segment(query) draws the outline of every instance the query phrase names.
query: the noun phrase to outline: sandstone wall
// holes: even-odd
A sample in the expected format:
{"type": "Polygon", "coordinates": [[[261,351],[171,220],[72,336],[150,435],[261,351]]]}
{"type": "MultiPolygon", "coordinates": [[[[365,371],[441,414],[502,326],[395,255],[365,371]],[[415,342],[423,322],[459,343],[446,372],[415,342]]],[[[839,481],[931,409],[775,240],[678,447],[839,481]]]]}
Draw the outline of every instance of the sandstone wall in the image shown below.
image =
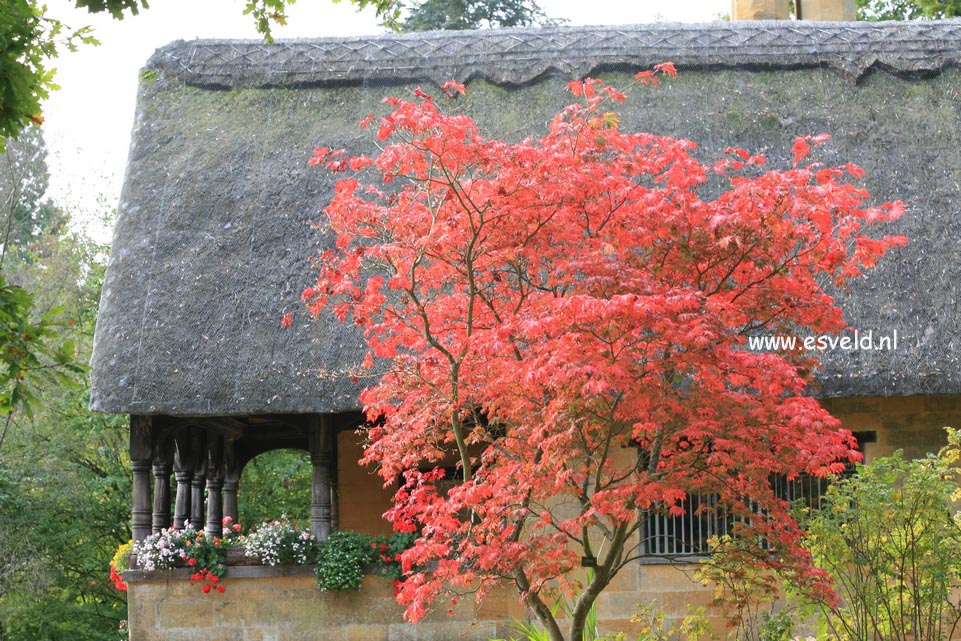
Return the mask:
{"type": "MultiPolygon", "coordinates": [[[[321,592],[315,584],[312,567],[277,568],[255,567],[230,567],[224,580],[226,592],[203,594],[198,586],[190,586],[187,569],[168,572],[127,571],[130,641],[484,641],[511,636],[508,624],[515,619],[527,621],[527,612],[507,589],[493,593],[480,606],[465,598],[450,615],[445,606],[417,625],[403,622],[402,609],[393,599],[390,581],[381,577],[367,576],[360,592],[321,592]]],[[[694,566],[638,565],[634,571],[622,574],[598,602],[602,632],[635,631],[638,626],[630,621],[638,606],[655,600],[673,613],[683,613],[687,605],[705,605],[711,594],[692,580],[694,566]]]]}

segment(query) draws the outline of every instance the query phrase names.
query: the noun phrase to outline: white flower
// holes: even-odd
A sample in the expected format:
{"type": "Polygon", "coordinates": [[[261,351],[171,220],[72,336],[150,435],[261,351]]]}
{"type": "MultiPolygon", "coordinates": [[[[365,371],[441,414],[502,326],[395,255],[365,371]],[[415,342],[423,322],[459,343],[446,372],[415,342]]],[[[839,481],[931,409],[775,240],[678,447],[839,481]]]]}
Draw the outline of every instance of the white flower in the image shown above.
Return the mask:
{"type": "Polygon", "coordinates": [[[289,562],[308,563],[314,546],[307,530],[297,530],[291,523],[281,520],[262,524],[255,530],[244,538],[247,556],[258,559],[266,565],[276,565],[289,562]]]}

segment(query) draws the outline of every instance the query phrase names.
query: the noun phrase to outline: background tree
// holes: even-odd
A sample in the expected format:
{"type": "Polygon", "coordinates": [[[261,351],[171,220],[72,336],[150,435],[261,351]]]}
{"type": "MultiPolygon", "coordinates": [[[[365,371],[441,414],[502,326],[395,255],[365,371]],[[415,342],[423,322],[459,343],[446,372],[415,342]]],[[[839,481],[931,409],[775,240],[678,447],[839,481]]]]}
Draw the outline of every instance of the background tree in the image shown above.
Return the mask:
{"type": "Polygon", "coordinates": [[[951,18],[961,16],[961,1],[957,0],[858,0],[857,7],[857,20],[877,21],[892,20],[938,19],[951,18]]]}
{"type": "Polygon", "coordinates": [[[838,638],[937,641],[952,639],[961,621],[961,605],[954,596],[961,585],[961,517],[957,510],[961,433],[948,429],[948,446],[924,459],[906,461],[901,450],[858,467],[857,473],[832,485],[824,497],[824,508],[812,514],[806,527],[811,534],[806,544],[812,551],[820,567],[829,572],[842,600],[841,604],[816,602],[824,627],[838,638]]]}
{"type": "Polygon", "coordinates": [[[0,219],[4,225],[0,230],[1,251],[5,254],[11,246],[19,250],[28,251],[31,245],[55,226],[64,224],[63,214],[45,197],[48,185],[47,150],[40,128],[31,127],[23,131],[19,139],[6,141],[6,152],[0,155],[0,219]]]}
{"type": "Polygon", "coordinates": [[[617,573],[645,555],[644,525],[652,515],[679,515],[690,495],[715,494],[718,514],[763,564],[809,592],[827,591],[823,573],[814,568],[785,502],[774,496],[770,477],[837,473],[856,455],[854,439],[805,390],[818,361],[812,353],[750,353],[745,336],[759,332],[812,335],[843,331],[843,316],[820,283],[853,279],[904,238],[862,236],[861,227],[898,218],[900,204],[867,207],[859,168],[800,164],[820,137],[796,140],[794,168],[764,171],[764,158],[736,149],[710,169],[691,156],[692,142],[621,130],[612,105],[626,96],[591,79],[569,85],[584,102],[567,107],[551,121],[547,134],[514,144],[484,137],[469,116],[444,114],[422,91],[415,102],[393,99],[376,132],[384,147],[375,159],[318,149],[314,161],[334,170],[362,172],[338,182],[326,214],[337,243],[318,260],[318,281],[303,294],[314,314],[326,309],[363,327],[370,347],[366,364],[382,361],[384,372],[361,396],[371,425],[364,457],[388,483],[405,479],[387,516],[396,529],[420,534],[402,561],[407,574],[398,595],[410,619],[421,619],[439,596],[481,598],[496,583],[510,582],[554,641],[580,641],[591,606],[617,573]],[[566,634],[550,606],[559,595],[575,595],[566,634]],[[716,198],[702,200],[699,192],[712,172],[723,184],[716,198]],[[456,461],[458,484],[444,493],[437,484],[456,461]]]}
{"type": "Polygon", "coordinates": [[[425,0],[411,5],[407,9],[406,16],[400,24],[400,31],[454,30],[530,26],[554,26],[558,21],[548,18],[535,0],[425,0]]]}
{"type": "Polygon", "coordinates": [[[239,511],[242,524],[247,528],[277,519],[283,515],[294,522],[309,528],[311,499],[312,469],[308,453],[298,450],[276,450],[259,455],[244,467],[239,497],[239,511]]]}
{"type": "Polygon", "coordinates": [[[91,44],[95,42],[87,28],[69,30],[60,22],[45,15],[45,7],[34,0],[5,0],[0,6],[0,153],[3,152],[7,138],[16,138],[25,126],[42,123],[41,103],[56,86],[53,81],[54,73],[47,65],[62,48],[72,49],[83,43],[91,44]]]}
{"type": "MultiPolygon", "coordinates": [[[[31,414],[8,414],[18,427],[9,432],[0,455],[0,617],[4,638],[26,641],[90,641],[116,638],[117,623],[126,616],[125,597],[110,586],[106,569],[118,545],[128,539],[130,481],[126,455],[126,441],[123,417],[91,414],[87,409],[86,387],[56,378],[38,379],[35,390],[42,401],[34,404],[31,414]]],[[[8,254],[2,273],[12,282],[31,290],[34,314],[44,314],[57,307],[71,322],[57,326],[57,340],[75,344],[79,360],[88,360],[106,259],[106,248],[60,224],[48,226],[23,250],[8,254]]]]}
{"type": "Polygon", "coordinates": [[[81,362],[88,361],[106,258],[106,248],[69,229],[69,217],[46,199],[47,174],[45,146],[39,128],[28,128],[18,140],[10,140],[0,160],[0,340],[0,407],[3,411],[0,442],[0,636],[26,640],[115,638],[118,621],[125,617],[125,600],[108,583],[105,570],[118,544],[130,538],[127,528],[130,480],[125,460],[125,439],[122,419],[89,414],[81,362]]]}
{"type": "MultiPolygon", "coordinates": [[[[250,15],[254,18],[258,31],[269,41],[271,40],[272,24],[286,24],[286,10],[288,6],[294,4],[295,0],[245,0],[244,15],[250,15]]],[[[77,8],[85,8],[92,13],[109,12],[115,19],[123,19],[127,14],[137,15],[141,9],[146,9],[150,7],[146,0],[75,0],[77,8]]],[[[391,25],[396,17],[398,8],[392,0],[351,0],[360,10],[369,6],[374,7],[378,16],[383,17],[391,25]]]]}
{"type": "Polygon", "coordinates": [[[11,141],[5,153],[0,156],[0,418],[0,450],[19,409],[28,415],[38,408],[39,390],[45,386],[79,387],[78,375],[86,369],[76,358],[76,343],[71,332],[64,332],[65,327],[76,322],[63,314],[63,308],[49,301],[38,303],[35,289],[24,287],[25,265],[44,253],[36,244],[44,235],[58,239],[63,232],[64,219],[44,197],[47,182],[46,153],[40,132],[35,130],[24,135],[23,141],[11,141]]]}

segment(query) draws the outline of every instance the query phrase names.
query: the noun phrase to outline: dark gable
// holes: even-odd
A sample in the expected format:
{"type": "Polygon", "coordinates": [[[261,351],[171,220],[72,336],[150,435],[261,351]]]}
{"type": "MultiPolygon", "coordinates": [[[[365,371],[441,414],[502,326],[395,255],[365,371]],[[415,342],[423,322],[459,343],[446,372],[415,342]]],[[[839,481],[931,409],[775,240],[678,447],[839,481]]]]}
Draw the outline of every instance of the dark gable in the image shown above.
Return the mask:
{"type": "Polygon", "coordinates": [[[663,61],[675,61],[682,74],[658,91],[637,89],[623,112],[626,125],[696,140],[705,159],[714,159],[730,144],[766,153],[777,166],[788,163],[794,134],[828,132],[833,136],[825,160],[854,161],[869,171],[868,185],[878,199],[904,199],[909,213],[889,231],[910,236],[910,246],[893,252],[865,279],[838,294],[851,325],[876,337],[898,333],[897,351],[831,351],[820,379],[825,396],[956,394],[961,392],[961,313],[955,292],[961,280],[961,238],[955,222],[961,211],[961,21],[877,24],[766,22],[487,31],[264,43],[227,41],[176,42],[156,53],[142,74],[138,111],[95,343],[90,406],[95,410],[139,414],[211,415],[334,412],[354,409],[361,384],[351,373],[363,354],[358,332],[328,319],[310,321],[299,303],[300,291],[311,282],[310,256],[331,239],[308,224],[319,219],[333,181],[306,163],[314,146],[372,149],[370,136],[356,125],[365,114],[380,111],[384,95],[403,95],[418,84],[432,90],[449,78],[468,82],[468,96],[455,107],[475,116],[485,131],[515,137],[539,131],[552,113],[569,101],[563,87],[569,79],[600,73],[616,84],[626,83],[633,72],[663,61]],[[293,327],[281,328],[281,317],[293,312],[293,327]]]}

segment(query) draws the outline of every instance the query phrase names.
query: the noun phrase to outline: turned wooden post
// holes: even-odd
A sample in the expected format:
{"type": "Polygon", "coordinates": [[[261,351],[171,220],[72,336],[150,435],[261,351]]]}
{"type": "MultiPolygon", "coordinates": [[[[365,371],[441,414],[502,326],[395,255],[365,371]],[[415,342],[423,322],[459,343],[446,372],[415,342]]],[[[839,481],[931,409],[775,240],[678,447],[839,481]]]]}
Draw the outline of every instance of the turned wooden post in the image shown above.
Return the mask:
{"type": "Polygon", "coordinates": [[[330,482],[331,492],[330,504],[331,524],[331,530],[339,530],[339,498],[336,477],[336,467],[334,467],[330,482]]]}
{"type": "Polygon", "coordinates": [[[174,454],[174,474],[177,485],[173,521],[177,528],[183,528],[185,522],[191,518],[191,484],[194,472],[191,457],[191,429],[181,427],[176,430],[174,434],[175,449],[174,454]]]}
{"type": "Polygon", "coordinates": [[[209,462],[206,481],[207,502],[206,509],[206,535],[210,538],[220,537],[222,535],[223,503],[222,491],[224,479],[224,460],[223,453],[224,439],[222,435],[210,433],[208,437],[209,462]]]}
{"type": "Polygon", "coordinates": [[[155,533],[171,525],[171,506],[170,483],[173,461],[173,441],[168,434],[162,434],[154,425],[153,436],[153,473],[154,477],[153,498],[152,529],[155,533]]]}
{"type": "Polygon", "coordinates": [[[199,531],[205,527],[205,511],[204,494],[208,462],[207,440],[205,431],[193,428],[191,438],[191,461],[193,472],[191,482],[190,523],[192,528],[199,531]]]}
{"type": "Polygon", "coordinates": [[[130,435],[129,452],[133,479],[132,488],[131,528],[134,541],[139,542],[150,536],[152,519],[151,491],[150,484],[152,449],[152,419],[148,416],[130,415],[130,435]]]}
{"type": "Polygon", "coordinates": [[[308,419],[308,444],[312,466],[311,534],[313,539],[318,542],[326,540],[331,531],[331,467],[332,461],[331,434],[332,430],[328,416],[313,416],[308,419]]]}
{"type": "Polygon", "coordinates": [[[339,503],[338,480],[339,473],[338,466],[337,433],[335,429],[329,429],[328,439],[331,459],[330,470],[331,505],[330,509],[331,515],[331,529],[335,531],[339,529],[339,503]]]}
{"type": "Polygon", "coordinates": [[[236,454],[236,440],[227,438],[224,445],[224,465],[225,473],[223,487],[223,516],[231,518],[233,522],[237,522],[239,517],[238,497],[239,481],[241,470],[236,454]]]}

